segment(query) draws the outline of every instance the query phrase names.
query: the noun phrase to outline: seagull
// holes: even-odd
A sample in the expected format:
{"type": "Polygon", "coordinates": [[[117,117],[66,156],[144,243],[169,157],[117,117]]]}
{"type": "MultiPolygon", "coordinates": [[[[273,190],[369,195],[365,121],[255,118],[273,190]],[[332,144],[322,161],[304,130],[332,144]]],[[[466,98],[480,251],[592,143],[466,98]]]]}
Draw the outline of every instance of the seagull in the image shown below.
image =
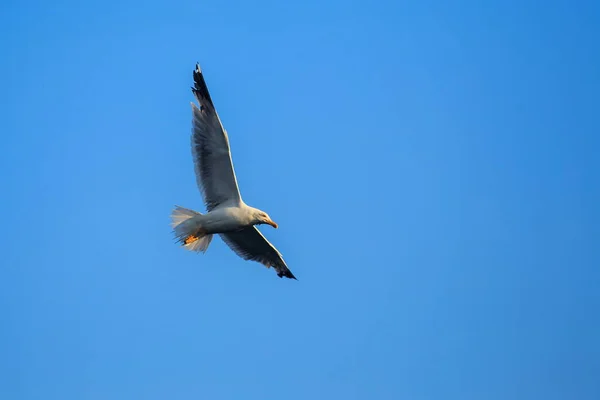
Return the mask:
{"type": "Polygon", "coordinates": [[[232,161],[228,135],[222,124],[210,95],[200,66],[197,64],[193,73],[194,85],[192,91],[200,107],[192,102],[192,126],[191,145],[197,183],[203,198],[207,210],[205,214],[176,205],[171,215],[171,224],[177,242],[190,251],[205,253],[214,234],[218,234],[227,245],[241,258],[258,262],[269,268],[273,267],[279,277],[296,279],[285,263],[280,252],[263,236],[256,226],[264,223],[278,229],[277,224],[263,211],[245,204],[240,194],[232,161]]]}

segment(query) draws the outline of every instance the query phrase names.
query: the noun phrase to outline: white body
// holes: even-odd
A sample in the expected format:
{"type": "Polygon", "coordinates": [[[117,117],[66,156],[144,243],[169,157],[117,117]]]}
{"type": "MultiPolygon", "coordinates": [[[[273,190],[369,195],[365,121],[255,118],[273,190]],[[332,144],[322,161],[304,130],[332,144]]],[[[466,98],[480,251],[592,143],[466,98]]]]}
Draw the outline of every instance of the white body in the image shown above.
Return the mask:
{"type": "Polygon", "coordinates": [[[231,206],[220,206],[212,210],[208,213],[199,215],[195,217],[207,234],[225,233],[239,230],[253,225],[252,215],[249,211],[253,210],[244,204],[239,207],[231,206]]]}

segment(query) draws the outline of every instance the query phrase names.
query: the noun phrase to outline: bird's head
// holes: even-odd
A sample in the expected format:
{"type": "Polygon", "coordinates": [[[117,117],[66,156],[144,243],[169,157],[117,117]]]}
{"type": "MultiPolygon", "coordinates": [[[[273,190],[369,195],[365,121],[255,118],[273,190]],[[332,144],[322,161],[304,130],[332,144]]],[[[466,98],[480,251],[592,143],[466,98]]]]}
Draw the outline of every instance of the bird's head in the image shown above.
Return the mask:
{"type": "Polygon", "coordinates": [[[260,210],[256,210],[254,214],[254,224],[267,224],[277,229],[278,227],[277,223],[276,223],[270,218],[268,214],[260,210]]]}

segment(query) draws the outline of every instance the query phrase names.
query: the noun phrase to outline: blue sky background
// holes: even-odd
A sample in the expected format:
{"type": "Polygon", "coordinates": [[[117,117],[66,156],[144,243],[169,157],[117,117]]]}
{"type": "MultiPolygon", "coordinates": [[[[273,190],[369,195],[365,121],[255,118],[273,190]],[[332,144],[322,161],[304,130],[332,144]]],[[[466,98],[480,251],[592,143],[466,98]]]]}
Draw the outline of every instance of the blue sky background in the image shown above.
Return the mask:
{"type": "Polygon", "coordinates": [[[372,1],[141,2],[8,1],[0,5],[0,81],[2,89],[0,277],[0,398],[5,399],[523,399],[600,399],[600,239],[599,3],[591,1],[372,1]],[[174,203],[204,211],[195,183],[189,144],[192,71],[197,60],[202,64],[215,103],[228,131],[242,194],[247,203],[266,210],[281,227],[261,229],[280,250],[299,281],[284,280],[258,264],[240,260],[218,239],[204,256],[186,252],[173,243],[168,218],[174,203]]]}

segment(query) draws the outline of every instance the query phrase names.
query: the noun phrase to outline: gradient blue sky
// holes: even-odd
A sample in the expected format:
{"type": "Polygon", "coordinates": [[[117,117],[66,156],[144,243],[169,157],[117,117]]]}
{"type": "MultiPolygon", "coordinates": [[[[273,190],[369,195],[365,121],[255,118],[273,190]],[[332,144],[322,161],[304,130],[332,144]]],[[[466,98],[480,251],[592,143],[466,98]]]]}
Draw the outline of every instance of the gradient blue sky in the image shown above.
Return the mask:
{"type": "Polygon", "coordinates": [[[570,399],[600,399],[600,184],[600,72],[600,4],[592,1],[431,1],[175,2],[137,1],[101,2],[8,0],[0,5],[0,76],[2,91],[0,277],[0,398],[36,400],[173,399],[570,399]],[[192,70],[196,61],[201,62],[215,103],[228,130],[241,189],[247,203],[267,210],[281,227],[261,229],[280,250],[299,281],[284,280],[258,264],[240,260],[218,239],[204,256],[185,252],[173,243],[168,217],[174,204],[204,210],[195,182],[189,145],[192,70]]]}

